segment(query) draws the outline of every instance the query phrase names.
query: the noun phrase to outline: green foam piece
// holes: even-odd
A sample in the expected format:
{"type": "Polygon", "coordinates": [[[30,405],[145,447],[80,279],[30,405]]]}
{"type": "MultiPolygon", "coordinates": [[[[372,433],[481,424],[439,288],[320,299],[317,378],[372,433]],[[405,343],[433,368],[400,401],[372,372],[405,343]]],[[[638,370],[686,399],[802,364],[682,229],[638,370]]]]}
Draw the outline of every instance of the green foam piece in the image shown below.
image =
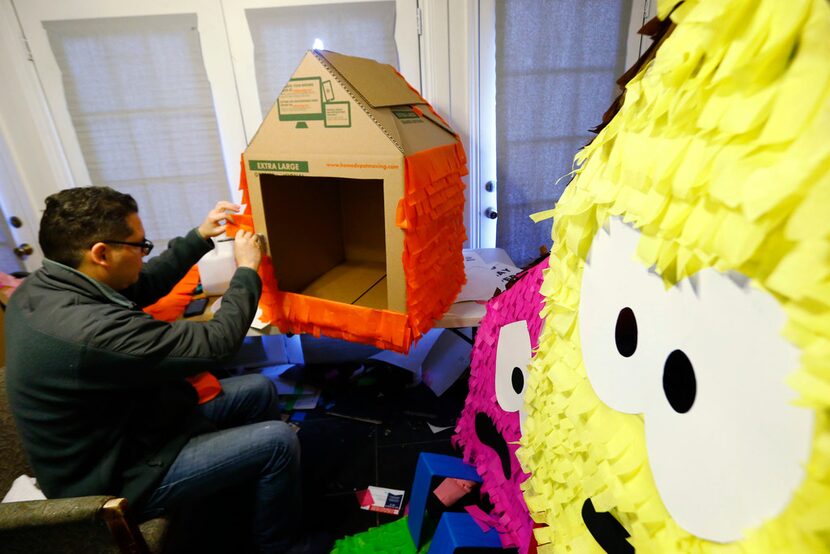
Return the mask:
{"type": "Polygon", "coordinates": [[[363,532],[340,539],[335,543],[331,554],[384,553],[395,552],[401,554],[425,554],[428,550],[430,544],[425,544],[420,551],[416,550],[407,526],[407,516],[398,520],[375,527],[363,532]]]}

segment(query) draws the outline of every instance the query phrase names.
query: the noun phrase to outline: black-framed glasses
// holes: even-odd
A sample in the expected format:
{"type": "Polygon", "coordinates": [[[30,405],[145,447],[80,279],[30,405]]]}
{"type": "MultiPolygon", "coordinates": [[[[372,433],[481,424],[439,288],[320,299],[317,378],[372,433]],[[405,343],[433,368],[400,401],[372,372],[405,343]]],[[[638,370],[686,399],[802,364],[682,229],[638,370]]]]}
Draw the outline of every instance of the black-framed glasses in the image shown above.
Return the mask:
{"type": "Polygon", "coordinates": [[[144,239],[143,241],[137,242],[133,242],[110,240],[106,240],[98,241],[107,244],[116,244],[132,246],[141,248],[144,256],[149,255],[155,245],[151,241],[144,239]]]}

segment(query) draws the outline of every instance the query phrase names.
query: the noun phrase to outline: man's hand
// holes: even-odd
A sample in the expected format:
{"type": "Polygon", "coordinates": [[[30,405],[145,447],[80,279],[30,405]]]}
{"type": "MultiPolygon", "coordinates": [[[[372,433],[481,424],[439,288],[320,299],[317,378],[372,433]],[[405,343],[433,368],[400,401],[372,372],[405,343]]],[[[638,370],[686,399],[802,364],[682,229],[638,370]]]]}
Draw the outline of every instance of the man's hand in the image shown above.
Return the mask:
{"type": "Polygon", "coordinates": [[[233,213],[238,213],[242,207],[227,201],[219,201],[196,230],[203,239],[207,239],[218,235],[225,231],[225,220],[233,221],[233,213]]]}
{"type": "Polygon", "coordinates": [[[240,229],[235,236],[234,243],[234,256],[238,267],[248,267],[256,271],[260,264],[262,256],[262,248],[258,236],[250,232],[240,229]]]}

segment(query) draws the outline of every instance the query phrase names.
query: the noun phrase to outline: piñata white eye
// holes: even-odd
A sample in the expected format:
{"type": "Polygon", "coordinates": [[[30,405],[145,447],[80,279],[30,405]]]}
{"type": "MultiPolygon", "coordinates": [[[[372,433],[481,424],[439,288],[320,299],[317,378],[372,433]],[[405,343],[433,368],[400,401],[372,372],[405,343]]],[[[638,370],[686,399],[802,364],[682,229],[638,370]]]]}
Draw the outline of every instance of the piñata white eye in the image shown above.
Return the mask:
{"type": "Polygon", "coordinates": [[[505,412],[519,412],[524,420],[524,394],[527,387],[528,367],[532,357],[531,342],[527,322],[522,320],[508,324],[500,328],[496,353],[495,389],[498,403],[505,412]]]}
{"type": "Polygon", "coordinates": [[[786,377],[799,367],[798,350],[781,335],[786,315],[774,296],[753,286],[739,274],[706,269],[666,290],[661,278],[634,257],[641,233],[613,218],[607,230],[601,229],[594,238],[583,272],[579,313],[580,342],[586,373],[596,393],[607,405],[624,413],[643,414],[649,462],[661,499],[676,522],[692,534],[716,542],[732,542],[777,514],[787,505],[803,477],[812,442],[814,412],[794,405],[795,393],[786,385],[786,377]]]}

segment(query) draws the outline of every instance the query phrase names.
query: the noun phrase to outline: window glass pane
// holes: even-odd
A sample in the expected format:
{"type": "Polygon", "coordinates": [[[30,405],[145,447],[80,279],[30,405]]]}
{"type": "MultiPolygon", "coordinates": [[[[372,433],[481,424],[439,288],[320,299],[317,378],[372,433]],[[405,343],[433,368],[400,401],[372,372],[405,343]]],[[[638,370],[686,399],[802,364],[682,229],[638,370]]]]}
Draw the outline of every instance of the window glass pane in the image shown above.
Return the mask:
{"type": "Polygon", "coordinates": [[[395,0],[384,2],[368,2],[248,9],[246,14],[253,42],[257,85],[263,117],[267,114],[285,84],[293,73],[306,51],[313,48],[330,50],[349,55],[368,58],[398,67],[398,56],[394,38],[395,22],[395,0]]]}
{"type": "Polygon", "coordinates": [[[92,183],[107,186],[132,195],[138,203],[147,236],[163,250],[170,239],[199,224],[217,200],[229,197],[213,101],[203,62],[195,14],[109,18],[44,22],[51,46],[62,73],[67,104],[92,183]]]}
{"type": "Polygon", "coordinates": [[[497,0],[496,7],[496,97],[498,208],[497,246],[505,248],[516,263],[525,264],[538,256],[540,246],[550,247],[550,220],[535,224],[527,217],[532,213],[552,208],[571,178],[560,178],[570,171],[574,154],[594,136],[587,129],[595,127],[617,93],[616,80],[624,70],[625,42],[631,7],[631,0],[497,0]]]}

